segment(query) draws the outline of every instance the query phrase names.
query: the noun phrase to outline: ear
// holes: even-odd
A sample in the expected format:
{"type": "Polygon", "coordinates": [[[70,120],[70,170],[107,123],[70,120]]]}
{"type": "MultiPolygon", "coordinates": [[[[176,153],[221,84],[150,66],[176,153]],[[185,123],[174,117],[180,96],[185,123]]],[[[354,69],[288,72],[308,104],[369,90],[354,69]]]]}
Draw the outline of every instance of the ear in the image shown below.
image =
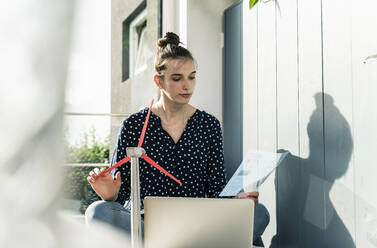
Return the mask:
{"type": "Polygon", "coordinates": [[[156,73],[154,76],[154,81],[156,86],[160,89],[162,89],[162,83],[161,85],[162,81],[161,79],[156,73]]]}

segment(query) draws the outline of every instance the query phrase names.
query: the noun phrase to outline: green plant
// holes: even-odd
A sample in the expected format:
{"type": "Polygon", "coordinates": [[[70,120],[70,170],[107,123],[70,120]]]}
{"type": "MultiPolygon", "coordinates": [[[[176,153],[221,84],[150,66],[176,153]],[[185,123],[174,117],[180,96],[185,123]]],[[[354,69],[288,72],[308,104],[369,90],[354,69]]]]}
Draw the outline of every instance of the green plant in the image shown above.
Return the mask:
{"type": "MultiPolygon", "coordinates": [[[[80,142],[75,145],[70,145],[66,143],[66,163],[109,163],[109,136],[103,142],[97,140],[94,128],[90,128],[89,133],[84,132],[80,142]]],[[[87,180],[88,173],[95,167],[87,167],[83,166],[71,167],[66,166],[65,171],[63,194],[66,199],[81,200],[80,213],[85,213],[86,208],[93,202],[99,199],[97,195],[93,190],[87,180]]]]}
{"type": "Polygon", "coordinates": [[[252,9],[254,6],[258,1],[259,0],[249,0],[249,9],[252,9]]]}
{"type": "Polygon", "coordinates": [[[109,163],[109,137],[106,138],[104,142],[101,142],[96,139],[95,129],[92,127],[89,131],[89,133],[85,132],[83,133],[82,138],[79,144],[72,146],[66,144],[66,149],[67,155],[66,159],[67,163],[109,163]]]}

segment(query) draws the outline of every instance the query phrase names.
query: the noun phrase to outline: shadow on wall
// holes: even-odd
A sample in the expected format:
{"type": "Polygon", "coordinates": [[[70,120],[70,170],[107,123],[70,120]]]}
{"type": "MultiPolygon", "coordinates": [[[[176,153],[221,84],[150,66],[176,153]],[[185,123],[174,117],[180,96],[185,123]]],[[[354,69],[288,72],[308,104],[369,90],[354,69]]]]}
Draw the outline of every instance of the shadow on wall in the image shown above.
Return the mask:
{"type": "MultiPolygon", "coordinates": [[[[353,150],[353,142],[349,125],[344,117],[335,105],[332,97],[327,94],[318,93],[314,96],[316,107],[311,116],[307,129],[309,140],[309,154],[308,158],[297,157],[290,154],[278,168],[275,179],[277,207],[277,235],[273,237],[270,247],[340,247],[344,248],[355,247],[354,241],[334,207],[329,195],[335,180],[343,176],[348,168],[353,150]],[[325,114],[322,108],[322,95],[325,108],[325,114]]],[[[339,196],[347,200],[347,196],[339,196]]]]}

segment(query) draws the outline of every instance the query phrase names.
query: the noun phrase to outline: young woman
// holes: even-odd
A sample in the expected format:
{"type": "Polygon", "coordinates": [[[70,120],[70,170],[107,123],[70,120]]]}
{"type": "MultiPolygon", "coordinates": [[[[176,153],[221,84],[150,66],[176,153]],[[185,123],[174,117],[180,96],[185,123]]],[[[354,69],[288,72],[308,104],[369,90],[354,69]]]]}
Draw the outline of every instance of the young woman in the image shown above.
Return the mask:
{"type": "MultiPolygon", "coordinates": [[[[188,50],[180,45],[179,37],[173,33],[169,32],[157,42],[158,49],[155,61],[155,68],[154,83],[160,89],[161,97],[158,102],[153,105],[143,146],[147,154],[166,170],[182,182],[182,186],[177,183],[141,159],[139,160],[140,166],[140,193],[141,199],[147,196],[196,197],[218,197],[226,182],[223,153],[222,134],[220,123],[217,118],[190,105],[189,101],[194,92],[196,81],[196,71],[194,58],[188,50]]],[[[100,171],[98,167],[89,173],[88,181],[96,192],[103,200],[94,203],[86,210],[86,217],[87,223],[94,219],[104,221],[130,232],[130,203],[123,207],[124,203],[130,198],[130,166],[126,164],[119,167],[110,174],[106,174],[98,177],[100,171]]],[[[136,147],[149,108],[145,108],[140,111],[129,116],[122,123],[112,162],[114,164],[126,157],[126,147],[136,147]]],[[[256,240],[263,232],[269,221],[268,213],[262,204],[257,204],[255,210],[254,236],[256,240]]],[[[237,198],[249,198],[258,203],[258,192],[241,193],[237,198]]],[[[140,206],[143,210],[143,200],[140,206]]]]}

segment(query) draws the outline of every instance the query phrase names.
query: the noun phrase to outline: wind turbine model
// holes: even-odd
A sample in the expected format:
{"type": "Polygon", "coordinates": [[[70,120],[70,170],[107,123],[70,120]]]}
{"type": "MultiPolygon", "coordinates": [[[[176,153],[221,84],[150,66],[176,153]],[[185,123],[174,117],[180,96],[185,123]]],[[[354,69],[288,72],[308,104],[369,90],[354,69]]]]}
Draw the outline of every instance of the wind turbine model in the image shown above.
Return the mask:
{"type": "Polygon", "coordinates": [[[171,178],[179,184],[182,185],[180,181],[168,172],[154,161],[147,155],[146,156],[145,150],[141,147],[143,143],[144,138],[150,115],[151,110],[154,100],[152,100],[150,107],[148,111],[137,147],[127,147],[126,149],[127,157],[126,157],[106,170],[97,175],[100,176],[121,165],[131,160],[131,194],[130,198],[131,202],[131,248],[141,248],[142,244],[141,229],[140,200],[140,193],[139,170],[139,158],[142,157],[145,161],[153,166],[171,178]]]}

